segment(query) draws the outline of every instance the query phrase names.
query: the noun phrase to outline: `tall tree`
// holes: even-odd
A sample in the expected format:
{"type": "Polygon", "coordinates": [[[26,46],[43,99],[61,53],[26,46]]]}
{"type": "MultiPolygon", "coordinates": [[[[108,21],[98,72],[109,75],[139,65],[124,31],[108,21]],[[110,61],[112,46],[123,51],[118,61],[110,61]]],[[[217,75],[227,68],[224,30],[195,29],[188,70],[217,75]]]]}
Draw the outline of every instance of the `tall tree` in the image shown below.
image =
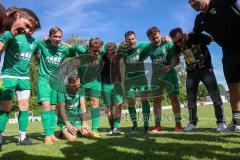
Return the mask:
{"type": "Polygon", "coordinates": [[[208,96],[208,92],[205,86],[206,85],[200,84],[198,88],[198,99],[203,100],[203,99],[206,100],[206,96],[208,96]]]}
{"type": "Polygon", "coordinates": [[[186,74],[185,67],[183,61],[181,61],[176,67],[178,73],[179,79],[179,99],[181,103],[183,103],[187,101],[186,90],[186,74]]]}

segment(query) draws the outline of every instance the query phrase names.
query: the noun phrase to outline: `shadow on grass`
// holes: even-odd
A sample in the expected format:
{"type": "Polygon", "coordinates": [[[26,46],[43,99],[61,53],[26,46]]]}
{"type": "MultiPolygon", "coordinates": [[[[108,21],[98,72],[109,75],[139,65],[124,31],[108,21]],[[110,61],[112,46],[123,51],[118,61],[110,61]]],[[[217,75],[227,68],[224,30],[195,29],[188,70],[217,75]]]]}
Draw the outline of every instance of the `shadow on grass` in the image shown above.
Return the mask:
{"type": "MultiPolygon", "coordinates": [[[[97,160],[102,159],[106,160],[109,159],[146,159],[144,160],[151,159],[200,159],[222,159],[226,160],[235,159],[233,160],[240,159],[240,148],[235,144],[230,144],[234,142],[227,140],[228,136],[238,139],[239,135],[231,134],[216,134],[199,132],[181,133],[168,132],[164,132],[160,134],[149,134],[151,135],[141,134],[133,135],[127,134],[123,136],[106,137],[97,139],[89,139],[89,141],[87,142],[81,140],[86,138],[80,138],[78,141],[70,143],[71,142],[65,142],[68,146],[60,148],[61,153],[64,155],[64,158],[60,157],[52,157],[49,153],[49,156],[39,156],[31,155],[23,151],[14,151],[2,154],[1,160],[9,160],[18,158],[22,160],[28,159],[31,160],[53,160],[70,159],[68,160],[95,159],[97,160]],[[223,147],[224,143],[229,143],[230,147],[229,146],[223,147]]],[[[34,139],[34,138],[38,139],[38,137],[42,138],[42,135],[38,134],[30,134],[29,136],[34,139]]],[[[130,128],[123,128],[124,131],[129,131],[130,128]]],[[[108,129],[103,127],[102,131],[106,131],[108,129]]],[[[40,150],[35,152],[41,152],[41,148],[40,150]]]]}

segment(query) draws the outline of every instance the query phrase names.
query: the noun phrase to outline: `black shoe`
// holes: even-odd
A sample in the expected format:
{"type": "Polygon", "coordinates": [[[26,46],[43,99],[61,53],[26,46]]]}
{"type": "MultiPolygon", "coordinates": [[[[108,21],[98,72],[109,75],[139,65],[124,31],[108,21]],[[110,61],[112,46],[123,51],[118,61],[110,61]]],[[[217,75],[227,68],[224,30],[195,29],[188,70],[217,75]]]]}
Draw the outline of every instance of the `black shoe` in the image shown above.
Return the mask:
{"type": "Polygon", "coordinates": [[[240,125],[236,125],[232,123],[228,124],[227,128],[222,131],[223,132],[233,132],[240,133],[240,125]]]}
{"type": "Polygon", "coordinates": [[[137,134],[138,132],[138,127],[134,125],[131,129],[130,134],[137,134]]]}
{"type": "Polygon", "coordinates": [[[20,141],[17,142],[17,144],[18,146],[23,145],[23,146],[28,145],[32,145],[32,141],[30,139],[26,138],[24,140],[20,141]]]}
{"type": "Polygon", "coordinates": [[[144,128],[144,133],[147,134],[149,133],[149,128],[150,127],[146,126],[144,128]]]}

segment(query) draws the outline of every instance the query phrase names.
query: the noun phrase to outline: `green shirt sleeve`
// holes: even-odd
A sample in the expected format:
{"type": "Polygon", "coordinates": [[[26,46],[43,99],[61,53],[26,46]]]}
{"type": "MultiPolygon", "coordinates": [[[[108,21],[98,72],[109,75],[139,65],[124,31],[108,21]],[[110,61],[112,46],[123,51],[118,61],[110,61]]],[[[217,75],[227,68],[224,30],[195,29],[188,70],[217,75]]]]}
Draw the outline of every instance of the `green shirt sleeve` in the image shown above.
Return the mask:
{"type": "Polygon", "coordinates": [[[172,41],[171,40],[168,44],[168,48],[171,55],[171,57],[176,57],[178,55],[176,50],[172,41]]]}
{"type": "Polygon", "coordinates": [[[77,54],[77,55],[86,54],[87,52],[87,47],[83,45],[77,45],[79,46],[74,45],[76,46],[72,46],[71,50],[77,54]]]}
{"type": "Polygon", "coordinates": [[[57,94],[58,102],[66,101],[65,100],[65,95],[62,93],[58,92],[57,94]]]}
{"type": "Polygon", "coordinates": [[[10,40],[14,37],[13,36],[11,32],[9,31],[5,31],[0,37],[0,41],[4,44],[6,45],[9,41],[10,40]]]}
{"type": "Polygon", "coordinates": [[[76,52],[73,52],[75,51],[71,48],[68,48],[68,47],[62,44],[62,46],[64,49],[64,53],[66,54],[65,58],[73,57],[76,56],[76,52]]]}
{"type": "Polygon", "coordinates": [[[167,60],[169,66],[172,62],[173,57],[177,57],[178,55],[176,50],[172,41],[171,41],[169,42],[168,43],[168,47],[167,45],[168,49],[168,53],[167,60]]]}
{"type": "Polygon", "coordinates": [[[37,55],[39,56],[41,53],[40,45],[41,41],[35,41],[34,44],[35,50],[34,48],[34,53],[32,54],[37,55]]]}
{"type": "Polygon", "coordinates": [[[148,52],[150,43],[146,42],[143,42],[142,41],[141,46],[143,50],[140,56],[140,60],[142,61],[146,60],[149,56],[149,50],[148,52]]]}

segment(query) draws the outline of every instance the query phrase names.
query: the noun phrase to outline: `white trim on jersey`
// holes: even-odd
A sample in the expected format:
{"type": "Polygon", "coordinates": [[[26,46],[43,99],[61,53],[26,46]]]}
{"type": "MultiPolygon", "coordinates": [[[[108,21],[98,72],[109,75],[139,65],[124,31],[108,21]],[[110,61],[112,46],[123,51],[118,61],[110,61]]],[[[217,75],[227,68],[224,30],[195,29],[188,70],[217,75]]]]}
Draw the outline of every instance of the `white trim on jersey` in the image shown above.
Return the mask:
{"type": "Polygon", "coordinates": [[[5,75],[1,75],[1,78],[9,78],[16,79],[29,80],[31,78],[29,77],[23,77],[19,76],[5,75]]]}

